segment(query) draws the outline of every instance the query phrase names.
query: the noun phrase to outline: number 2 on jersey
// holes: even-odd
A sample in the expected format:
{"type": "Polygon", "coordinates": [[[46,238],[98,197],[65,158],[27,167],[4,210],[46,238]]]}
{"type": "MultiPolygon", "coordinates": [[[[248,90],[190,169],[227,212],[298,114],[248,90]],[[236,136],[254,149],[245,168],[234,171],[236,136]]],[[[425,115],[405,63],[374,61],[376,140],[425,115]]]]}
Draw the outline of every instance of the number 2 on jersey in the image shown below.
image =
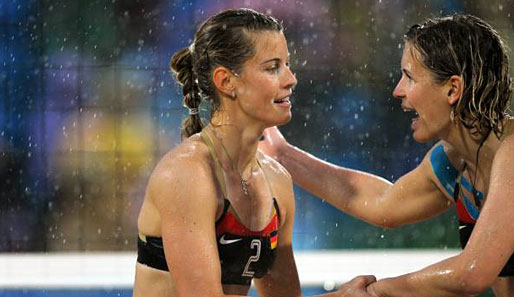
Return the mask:
{"type": "Polygon", "coordinates": [[[255,276],[254,275],[254,271],[249,270],[250,265],[252,262],[256,262],[258,261],[260,257],[261,247],[261,241],[258,239],[253,239],[250,244],[252,249],[256,248],[256,254],[249,257],[249,258],[245,266],[245,268],[242,274],[242,276],[251,277],[255,276]]]}

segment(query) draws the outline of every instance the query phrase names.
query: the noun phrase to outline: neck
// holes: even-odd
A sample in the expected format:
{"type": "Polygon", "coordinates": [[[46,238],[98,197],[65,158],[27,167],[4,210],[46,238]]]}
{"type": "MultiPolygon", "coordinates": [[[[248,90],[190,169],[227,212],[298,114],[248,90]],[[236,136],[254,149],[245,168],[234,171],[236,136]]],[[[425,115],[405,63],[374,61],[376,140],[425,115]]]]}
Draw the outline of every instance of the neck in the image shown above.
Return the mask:
{"type": "Polygon", "coordinates": [[[452,145],[453,147],[464,160],[469,168],[473,170],[479,166],[477,163],[477,153],[479,153],[479,163],[491,165],[495,152],[497,148],[496,144],[498,142],[493,132],[487,133],[487,131],[479,135],[474,135],[465,127],[461,124],[457,124],[453,126],[447,138],[443,139],[452,145]],[[479,148],[481,152],[478,152],[479,148]]]}
{"type": "Polygon", "coordinates": [[[256,155],[259,139],[264,131],[264,127],[261,127],[239,124],[226,113],[218,112],[212,117],[210,127],[213,131],[218,139],[226,150],[226,152],[233,163],[233,165],[239,172],[245,176],[248,170],[252,168],[256,159],[256,155]]]}

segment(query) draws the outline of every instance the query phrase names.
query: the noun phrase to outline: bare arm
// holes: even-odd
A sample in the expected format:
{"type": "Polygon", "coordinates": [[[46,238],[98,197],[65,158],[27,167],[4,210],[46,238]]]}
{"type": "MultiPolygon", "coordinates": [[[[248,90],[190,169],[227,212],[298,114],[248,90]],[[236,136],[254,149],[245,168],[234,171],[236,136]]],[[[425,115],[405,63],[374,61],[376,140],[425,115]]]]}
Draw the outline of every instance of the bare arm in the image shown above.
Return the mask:
{"type": "Polygon", "coordinates": [[[375,293],[379,296],[469,296],[481,293],[493,284],[502,268],[514,251],[514,226],[511,221],[514,216],[514,158],[514,138],[511,134],[510,139],[506,139],[497,152],[492,166],[488,196],[466,248],[457,256],[437,263],[419,271],[398,277],[382,280],[369,287],[370,291],[375,293]]]}
{"type": "Polygon", "coordinates": [[[217,201],[216,190],[209,167],[200,160],[196,160],[192,157],[177,157],[166,161],[156,169],[150,180],[148,189],[151,199],[159,210],[161,218],[163,243],[167,262],[178,296],[197,297],[209,296],[218,297],[235,295],[225,295],[222,288],[220,263],[217,249],[215,231],[215,219],[217,207],[217,201]],[[192,181],[196,186],[191,186],[192,181]]]}
{"type": "Polygon", "coordinates": [[[260,149],[280,162],[292,175],[294,182],[306,190],[325,200],[339,209],[372,224],[387,227],[393,227],[426,219],[440,213],[449,207],[448,201],[432,181],[430,160],[427,156],[418,167],[398,180],[394,185],[379,176],[334,165],[319,159],[314,156],[287,143],[276,127],[265,130],[265,141],[260,144],[260,149]]]}

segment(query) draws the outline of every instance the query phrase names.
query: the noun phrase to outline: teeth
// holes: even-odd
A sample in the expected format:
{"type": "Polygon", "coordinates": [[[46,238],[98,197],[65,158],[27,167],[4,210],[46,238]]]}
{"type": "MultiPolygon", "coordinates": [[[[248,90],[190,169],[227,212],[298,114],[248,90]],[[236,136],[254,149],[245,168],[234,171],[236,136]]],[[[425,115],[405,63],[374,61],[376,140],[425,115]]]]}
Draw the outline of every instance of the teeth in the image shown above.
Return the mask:
{"type": "Polygon", "coordinates": [[[289,98],[286,98],[282,99],[276,99],[272,101],[275,103],[281,103],[285,102],[289,103],[289,98]]]}
{"type": "Polygon", "coordinates": [[[417,117],[419,114],[418,112],[412,109],[403,109],[403,112],[407,113],[408,112],[414,112],[417,117]]]}

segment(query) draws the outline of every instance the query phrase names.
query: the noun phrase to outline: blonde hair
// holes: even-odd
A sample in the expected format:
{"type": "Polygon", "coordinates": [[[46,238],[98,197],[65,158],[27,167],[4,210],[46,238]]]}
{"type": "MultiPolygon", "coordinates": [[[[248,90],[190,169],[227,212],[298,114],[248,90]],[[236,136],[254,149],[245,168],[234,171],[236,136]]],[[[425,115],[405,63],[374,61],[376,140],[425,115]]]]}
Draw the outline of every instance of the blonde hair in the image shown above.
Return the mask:
{"type": "Polygon", "coordinates": [[[512,80],[509,74],[508,56],[506,54],[506,46],[497,32],[488,24],[475,16],[458,14],[447,17],[429,19],[423,25],[413,25],[405,35],[405,40],[414,47],[419,54],[420,61],[431,73],[435,82],[440,83],[446,82],[452,75],[461,75],[464,83],[463,95],[453,107],[454,114],[471,133],[477,135],[484,135],[489,131],[493,131],[499,139],[503,131],[502,123],[507,115],[512,89],[512,80]]]}

